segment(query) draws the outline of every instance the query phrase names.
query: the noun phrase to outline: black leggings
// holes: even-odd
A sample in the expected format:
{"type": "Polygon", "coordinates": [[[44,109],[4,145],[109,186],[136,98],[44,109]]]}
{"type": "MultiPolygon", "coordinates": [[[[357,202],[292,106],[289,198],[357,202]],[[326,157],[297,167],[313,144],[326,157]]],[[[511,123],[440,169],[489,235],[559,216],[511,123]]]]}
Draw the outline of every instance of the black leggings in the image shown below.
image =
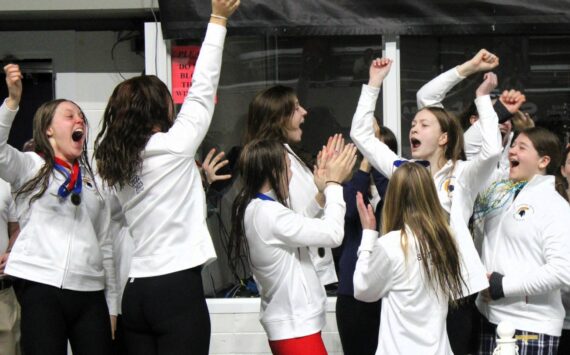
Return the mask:
{"type": "Polygon", "coordinates": [[[103,290],[90,292],[68,290],[20,279],[16,284],[16,294],[21,307],[21,343],[23,351],[26,355],[67,355],[67,345],[68,339],[74,355],[110,355],[112,350],[110,318],[103,290]]]}
{"type": "Polygon", "coordinates": [[[201,266],[173,273],[154,277],[129,279],[125,289],[122,304],[122,319],[124,327],[124,332],[128,353],[132,355],[182,355],[191,354],[195,355],[208,354],[210,337],[210,319],[204,296],[201,275],[201,266]]]}
{"type": "Polygon", "coordinates": [[[466,297],[460,300],[458,306],[454,308],[450,303],[447,318],[447,332],[452,351],[456,355],[463,355],[475,353],[478,347],[479,335],[479,321],[480,317],[475,305],[476,294],[466,297]]]}
{"type": "Polygon", "coordinates": [[[371,303],[362,302],[357,300],[353,297],[344,295],[337,295],[336,312],[336,317],[339,334],[344,353],[346,355],[374,355],[377,349],[379,334],[381,304],[381,300],[371,303]]]}

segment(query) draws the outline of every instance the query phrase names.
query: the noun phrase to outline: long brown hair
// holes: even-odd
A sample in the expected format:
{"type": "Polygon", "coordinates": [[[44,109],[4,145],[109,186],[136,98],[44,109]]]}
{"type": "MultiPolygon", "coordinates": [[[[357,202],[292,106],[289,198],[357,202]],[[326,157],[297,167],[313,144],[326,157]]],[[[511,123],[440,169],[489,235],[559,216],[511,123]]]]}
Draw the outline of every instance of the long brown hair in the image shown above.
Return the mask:
{"type": "Polygon", "coordinates": [[[98,174],[111,186],[118,184],[120,188],[129,183],[140,170],[143,159],[141,154],[151,136],[157,131],[166,132],[172,126],[174,118],[174,104],[170,93],[164,83],[154,75],[136,77],[122,82],[114,89],[104,112],[102,129],[95,140],[95,157],[97,161],[98,174]]]}
{"type": "Polygon", "coordinates": [[[240,155],[239,164],[239,171],[241,179],[241,188],[232,206],[231,224],[232,228],[228,251],[229,264],[235,275],[239,274],[238,266],[244,258],[249,259],[249,252],[245,235],[244,222],[245,211],[248,205],[256,196],[267,181],[277,196],[277,201],[286,206],[288,180],[287,176],[286,149],[280,142],[273,140],[254,140],[245,145],[240,155]]]}
{"type": "MultiPolygon", "coordinates": [[[[87,120],[83,112],[79,106],[72,101],[64,99],[58,99],[43,103],[37,110],[34,115],[33,122],[33,132],[34,150],[44,158],[45,163],[40,169],[34,177],[22,185],[16,192],[16,198],[36,192],[30,197],[29,206],[35,201],[43,196],[49,185],[49,180],[55,165],[55,154],[48,137],[46,133],[52,122],[56,110],[61,103],[68,102],[78,107],[85,123],[88,128],[87,120]]],[[[84,139],[83,150],[79,159],[79,162],[83,168],[91,177],[97,189],[87,154],[87,139],[84,139]]]]}
{"type": "Polygon", "coordinates": [[[406,231],[406,227],[410,229],[415,237],[415,242],[421,256],[421,262],[429,284],[437,295],[444,294],[452,301],[463,297],[462,287],[464,281],[461,275],[460,256],[456,243],[448,224],[446,216],[440,204],[432,177],[426,168],[418,164],[410,162],[399,167],[392,176],[388,185],[382,215],[382,234],[397,230],[401,231],[401,245],[405,255],[407,255],[409,239],[406,231]]]}
{"type": "Polygon", "coordinates": [[[263,139],[276,140],[282,143],[288,143],[286,127],[287,129],[290,119],[295,111],[296,103],[296,95],[294,89],[284,86],[278,85],[266,89],[259,92],[250,103],[248,112],[247,127],[245,138],[245,144],[254,139],[263,139]]]}

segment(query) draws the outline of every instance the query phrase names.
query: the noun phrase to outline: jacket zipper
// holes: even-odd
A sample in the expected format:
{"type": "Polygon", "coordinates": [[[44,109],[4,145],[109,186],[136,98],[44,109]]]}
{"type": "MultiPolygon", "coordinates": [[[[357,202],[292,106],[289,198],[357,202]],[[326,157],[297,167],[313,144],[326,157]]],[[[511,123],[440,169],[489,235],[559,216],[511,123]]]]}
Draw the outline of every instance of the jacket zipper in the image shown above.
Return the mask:
{"type": "Polygon", "coordinates": [[[66,263],[63,276],[61,283],[61,287],[63,290],[64,283],[66,278],[69,271],[70,257],[72,246],[73,239],[73,235],[75,234],[76,223],[79,206],[78,206],[76,207],[75,208],[75,213],[72,227],[73,227],[68,239],[68,246],[66,256],[66,263]]]}

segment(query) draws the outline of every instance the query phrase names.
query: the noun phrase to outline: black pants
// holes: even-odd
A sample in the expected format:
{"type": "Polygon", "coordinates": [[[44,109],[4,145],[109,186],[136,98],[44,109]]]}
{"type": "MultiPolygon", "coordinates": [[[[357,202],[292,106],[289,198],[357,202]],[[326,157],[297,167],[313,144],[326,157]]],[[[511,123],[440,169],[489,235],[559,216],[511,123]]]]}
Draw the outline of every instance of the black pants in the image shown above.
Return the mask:
{"type": "Polygon", "coordinates": [[[455,355],[464,355],[474,353],[477,347],[479,338],[479,313],[475,305],[475,301],[477,294],[463,298],[455,308],[450,304],[447,317],[447,330],[448,336],[452,350],[455,355]]]}
{"type": "Polygon", "coordinates": [[[207,355],[209,350],[210,332],[210,319],[204,296],[201,275],[201,266],[190,269],[155,277],[130,279],[125,289],[122,304],[122,318],[128,354],[133,355],[207,355]]]}
{"type": "Polygon", "coordinates": [[[558,354],[562,355],[569,354],[570,354],[570,330],[568,329],[563,329],[558,348],[558,354]]]}
{"type": "Polygon", "coordinates": [[[345,355],[374,355],[377,349],[379,334],[381,304],[381,300],[371,303],[362,302],[357,300],[353,297],[344,295],[337,295],[336,312],[337,325],[341,342],[345,355]]]}
{"type": "Polygon", "coordinates": [[[115,334],[115,338],[113,342],[113,355],[126,355],[128,354],[126,346],[124,331],[124,327],[123,322],[122,315],[118,314],[115,334]]]}
{"type": "Polygon", "coordinates": [[[67,290],[26,280],[18,280],[16,284],[16,294],[21,307],[21,344],[23,352],[27,355],[67,355],[67,345],[68,339],[74,355],[110,355],[112,347],[110,321],[108,309],[103,291],[88,292],[67,290]]]}

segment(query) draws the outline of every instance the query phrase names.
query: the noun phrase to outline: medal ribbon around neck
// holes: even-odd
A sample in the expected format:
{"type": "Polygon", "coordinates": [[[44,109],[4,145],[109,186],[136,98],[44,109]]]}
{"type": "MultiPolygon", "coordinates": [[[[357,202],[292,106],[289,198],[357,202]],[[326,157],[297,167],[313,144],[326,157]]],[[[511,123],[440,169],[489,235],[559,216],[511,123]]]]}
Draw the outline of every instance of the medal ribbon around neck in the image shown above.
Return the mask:
{"type": "Polygon", "coordinates": [[[59,158],[55,157],[55,163],[54,168],[62,173],[66,176],[65,182],[59,187],[58,191],[58,195],[63,199],[67,198],[71,193],[71,201],[74,205],[78,205],[81,201],[80,195],[82,190],[82,182],[81,171],[77,159],[72,166],[65,161],[59,158]]]}

